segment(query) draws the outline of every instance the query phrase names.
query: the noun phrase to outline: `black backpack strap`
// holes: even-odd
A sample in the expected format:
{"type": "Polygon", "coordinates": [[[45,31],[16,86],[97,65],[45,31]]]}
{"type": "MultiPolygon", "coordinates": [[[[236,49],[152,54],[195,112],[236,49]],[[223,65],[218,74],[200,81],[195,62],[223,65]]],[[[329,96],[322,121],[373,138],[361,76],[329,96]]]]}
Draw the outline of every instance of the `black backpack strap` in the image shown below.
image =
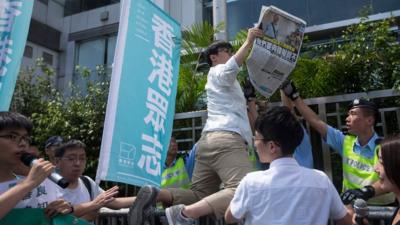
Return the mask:
{"type": "Polygon", "coordinates": [[[88,191],[90,196],[90,200],[92,201],[93,199],[92,188],[90,180],[85,176],[80,176],[80,178],[83,182],[88,191]]]}

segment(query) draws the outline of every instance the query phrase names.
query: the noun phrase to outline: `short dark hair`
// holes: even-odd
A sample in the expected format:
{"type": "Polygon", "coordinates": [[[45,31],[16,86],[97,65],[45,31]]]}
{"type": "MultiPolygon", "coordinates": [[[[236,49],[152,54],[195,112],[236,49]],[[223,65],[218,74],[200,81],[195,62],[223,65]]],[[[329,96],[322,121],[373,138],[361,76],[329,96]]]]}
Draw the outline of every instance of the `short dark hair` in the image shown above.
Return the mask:
{"type": "Polygon", "coordinates": [[[33,126],[31,121],[25,116],[19,113],[15,112],[2,111],[4,112],[0,112],[0,132],[1,130],[10,129],[24,129],[29,133],[27,134],[31,134],[33,126]]]}
{"type": "Polygon", "coordinates": [[[52,146],[56,146],[56,147],[61,145],[63,141],[63,138],[60,136],[52,136],[46,140],[45,144],[45,148],[48,148],[52,146]]]}
{"type": "Polygon", "coordinates": [[[366,117],[373,117],[374,119],[374,127],[377,124],[379,116],[379,112],[376,110],[368,108],[360,108],[361,111],[363,116],[366,117]]]}
{"type": "Polygon", "coordinates": [[[63,144],[59,147],[55,149],[55,157],[59,158],[63,157],[66,152],[67,151],[71,149],[79,148],[86,149],[86,146],[82,141],[74,139],[72,139],[67,142],[63,144]]]}
{"type": "Polygon", "coordinates": [[[203,55],[210,67],[211,65],[212,67],[212,62],[210,58],[211,55],[215,55],[218,54],[219,49],[223,49],[224,48],[228,50],[233,51],[233,47],[232,46],[229,42],[223,41],[216,41],[214,42],[208,46],[206,50],[204,50],[203,55]]]}
{"type": "Polygon", "coordinates": [[[283,155],[292,155],[297,147],[301,142],[304,134],[303,129],[297,119],[292,113],[288,107],[282,106],[274,107],[270,109],[264,114],[260,115],[257,119],[255,123],[255,130],[260,133],[263,137],[265,143],[269,141],[273,141],[280,145],[281,150],[283,155]]]}
{"type": "Polygon", "coordinates": [[[382,141],[381,146],[381,154],[385,173],[389,180],[399,188],[400,188],[400,172],[399,174],[400,168],[400,137],[399,135],[391,137],[387,138],[386,138],[382,141]]]}

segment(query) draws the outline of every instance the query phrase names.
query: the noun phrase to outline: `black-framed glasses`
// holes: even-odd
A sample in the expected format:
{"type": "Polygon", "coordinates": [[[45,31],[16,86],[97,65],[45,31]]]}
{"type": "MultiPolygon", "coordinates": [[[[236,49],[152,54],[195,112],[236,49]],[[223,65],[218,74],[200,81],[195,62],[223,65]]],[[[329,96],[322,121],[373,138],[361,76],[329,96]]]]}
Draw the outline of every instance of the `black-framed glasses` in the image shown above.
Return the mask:
{"type": "Polygon", "coordinates": [[[264,138],[262,137],[258,137],[254,136],[252,137],[253,141],[260,140],[264,140],[264,138]]]}
{"type": "Polygon", "coordinates": [[[227,48],[220,48],[219,47],[218,52],[225,52],[229,54],[232,54],[232,50],[227,48]]]}
{"type": "Polygon", "coordinates": [[[87,159],[86,157],[79,157],[69,156],[65,156],[67,157],[62,157],[62,159],[70,163],[77,163],[78,161],[84,163],[88,160],[87,159]]]}
{"type": "Polygon", "coordinates": [[[29,136],[20,135],[14,134],[6,134],[4,135],[0,135],[0,138],[4,138],[12,141],[15,143],[20,144],[23,140],[24,142],[25,143],[29,145],[32,143],[32,138],[29,136]]]}
{"type": "Polygon", "coordinates": [[[254,136],[252,138],[254,143],[256,140],[262,141],[266,143],[270,141],[274,142],[276,144],[274,145],[281,146],[280,143],[277,142],[273,140],[267,138],[254,136]]]}

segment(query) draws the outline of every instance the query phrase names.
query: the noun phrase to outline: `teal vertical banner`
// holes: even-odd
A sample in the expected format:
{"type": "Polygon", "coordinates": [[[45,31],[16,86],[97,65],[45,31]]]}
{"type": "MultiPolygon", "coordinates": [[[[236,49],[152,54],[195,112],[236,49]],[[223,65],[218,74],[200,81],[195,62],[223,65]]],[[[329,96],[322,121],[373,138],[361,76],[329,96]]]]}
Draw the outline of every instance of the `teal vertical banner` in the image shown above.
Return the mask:
{"type": "Polygon", "coordinates": [[[26,42],[33,6],[33,0],[0,0],[0,111],[8,111],[14,90],[26,42]]]}
{"type": "Polygon", "coordinates": [[[173,123],[179,68],[181,40],[181,30],[179,24],[151,1],[145,0],[123,0],[121,4],[121,15],[109,97],[108,102],[99,163],[96,179],[121,182],[141,186],[148,184],[160,186],[162,170],[168,149],[173,123]]]}

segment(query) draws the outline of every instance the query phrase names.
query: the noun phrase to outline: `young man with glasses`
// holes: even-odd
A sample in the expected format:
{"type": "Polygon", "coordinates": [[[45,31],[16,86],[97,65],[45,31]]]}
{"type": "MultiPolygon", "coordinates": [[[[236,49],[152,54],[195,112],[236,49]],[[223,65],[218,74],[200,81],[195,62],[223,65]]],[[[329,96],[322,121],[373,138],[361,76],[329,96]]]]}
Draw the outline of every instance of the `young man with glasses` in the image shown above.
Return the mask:
{"type": "Polygon", "coordinates": [[[63,214],[70,213],[72,209],[71,205],[66,201],[59,198],[58,188],[49,180],[45,178],[54,170],[54,166],[49,162],[42,159],[38,159],[31,169],[27,171],[26,177],[15,174],[16,170],[22,166],[20,158],[23,152],[27,152],[31,141],[30,135],[32,128],[32,123],[24,116],[18,113],[10,112],[0,112],[0,203],[0,219],[7,215],[13,208],[44,208],[44,211],[47,216],[53,216],[59,213],[63,214]]]}
{"type": "Polygon", "coordinates": [[[304,225],[321,224],[327,224],[330,217],[340,224],[351,225],[352,221],[335,188],[327,176],[321,171],[301,167],[293,157],[293,153],[302,140],[303,136],[303,129],[297,119],[286,106],[272,108],[257,118],[255,125],[255,145],[261,162],[270,163],[270,169],[263,171],[251,172],[244,177],[237,189],[228,209],[225,214],[226,223],[233,223],[245,219],[245,225],[271,224],[300,224],[304,225]]]}
{"type": "Polygon", "coordinates": [[[210,45],[203,54],[208,63],[211,67],[207,77],[206,85],[208,117],[200,139],[197,144],[196,159],[192,179],[192,184],[189,190],[172,188],[162,189],[159,193],[153,188],[146,186],[142,188],[138,195],[139,200],[135,202],[130,212],[130,224],[142,224],[149,208],[155,200],[174,205],[166,209],[166,215],[170,225],[181,224],[192,224],[194,220],[202,216],[213,214],[218,218],[222,217],[232,198],[236,188],[242,178],[253,169],[247,155],[247,144],[251,144],[252,133],[249,121],[245,97],[237,78],[240,68],[247,56],[248,52],[252,47],[255,37],[262,37],[262,30],[257,28],[249,28],[246,40],[236,53],[233,53],[233,47],[229,42],[217,41],[210,45]],[[220,189],[221,182],[224,188],[220,189]]]}
{"type": "Polygon", "coordinates": [[[55,150],[56,165],[59,172],[69,182],[69,186],[65,189],[61,190],[62,197],[68,201],[73,205],[75,210],[74,215],[90,221],[94,220],[96,218],[98,211],[101,207],[107,207],[113,209],[127,208],[131,206],[135,198],[131,197],[116,198],[115,196],[118,195],[118,186],[115,186],[105,191],[89,177],[83,175],[86,165],[86,145],[82,142],[78,140],[70,140],[55,150]]]}

